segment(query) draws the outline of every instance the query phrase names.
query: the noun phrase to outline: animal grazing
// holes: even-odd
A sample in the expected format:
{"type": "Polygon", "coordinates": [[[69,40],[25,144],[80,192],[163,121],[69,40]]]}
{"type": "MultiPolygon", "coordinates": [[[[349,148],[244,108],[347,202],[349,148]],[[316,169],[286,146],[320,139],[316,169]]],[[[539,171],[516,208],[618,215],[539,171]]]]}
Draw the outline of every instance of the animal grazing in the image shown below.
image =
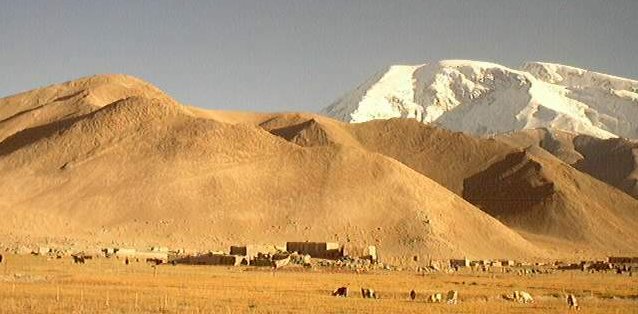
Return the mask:
{"type": "Polygon", "coordinates": [[[164,263],[165,262],[161,259],[155,258],[148,258],[147,257],[146,262],[149,263],[156,265],[160,265],[164,263]]]}
{"type": "Polygon", "coordinates": [[[534,301],[532,297],[528,292],[522,291],[514,291],[513,296],[513,300],[518,302],[521,303],[533,303],[534,301]]]}
{"type": "Polygon", "coordinates": [[[458,302],[458,291],[456,290],[449,290],[447,294],[447,298],[446,300],[448,304],[457,304],[458,302]]]}
{"type": "Polygon", "coordinates": [[[365,288],[361,288],[362,299],[363,298],[367,298],[378,299],[378,294],[372,289],[365,288]]]}
{"type": "Polygon", "coordinates": [[[431,295],[430,294],[429,301],[431,303],[441,303],[442,301],[442,293],[435,293],[431,295]]]}
{"type": "Polygon", "coordinates": [[[73,260],[75,264],[84,264],[85,262],[85,257],[80,255],[72,255],[73,260]]]}
{"type": "Polygon", "coordinates": [[[410,293],[410,298],[411,300],[415,300],[416,298],[416,292],[415,290],[411,290],[410,293]]]}
{"type": "Polygon", "coordinates": [[[80,252],[72,255],[71,255],[75,264],[83,264],[88,260],[92,260],[93,258],[94,257],[90,255],[86,255],[84,252],[80,252]]]}
{"type": "Polygon", "coordinates": [[[339,287],[332,292],[332,296],[343,297],[347,297],[348,295],[348,288],[346,287],[339,287]]]}
{"type": "Polygon", "coordinates": [[[569,309],[574,309],[578,310],[579,308],[578,302],[576,298],[573,294],[568,294],[566,300],[569,307],[569,309]]]}

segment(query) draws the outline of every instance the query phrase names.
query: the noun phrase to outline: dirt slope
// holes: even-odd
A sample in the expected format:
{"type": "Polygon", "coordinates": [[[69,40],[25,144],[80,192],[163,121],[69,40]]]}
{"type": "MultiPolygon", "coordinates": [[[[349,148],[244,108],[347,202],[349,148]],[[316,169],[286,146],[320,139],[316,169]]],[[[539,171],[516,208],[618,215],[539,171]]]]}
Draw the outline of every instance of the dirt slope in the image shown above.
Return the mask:
{"type": "Polygon", "coordinates": [[[547,152],[534,147],[527,150],[512,153],[482,172],[465,180],[464,198],[510,226],[523,231],[542,236],[548,236],[607,251],[634,251],[638,246],[638,201],[610,186],[592,178],[563,163],[547,152]]]}
{"type": "Polygon", "coordinates": [[[525,147],[533,145],[541,147],[575,168],[613,186],[638,199],[638,142],[622,138],[600,139],[585,135],[578,135],[555,130],[541,129],[534,129],[496,136],[498,139],[518,147],[525,147]]]}
{"type": "MultiPolygon", "coordinates": [[[[613,252],[618,251],[638,251],[638,202],[617,190],[573,168],[540,148],[520,149],[498,140],[476,138],[460,133],[454,133],[407,119],[378,120],[357,124],[335,124],[312,118],[304,122],[299,117],[292,119],[290,126],[283,126],[284,117],[280,117],[278,128],[269,131],[302,146],[331,145],[344,145],[350,147],[358,147],[385,155],[399,161],[441,184],[538,243],[561,251],[573,248],[577,251],[613,252]],[[563,243],[559,248],[555,243],[563,243]]],[[[546,145],[555,154],[561,153],[566,159],[577,154],[567,147],[546,145]]]]}
{"type": "MultiPolygon", "coordinates": [[[[157,244],[191,248],[223,248],[229,244],[282,242],[288,240],[322,240],[378,245],[384,257],[392,261],[405,261],[416,255],[436,257],[464,256],[473,257],[539,257],[545,253],[499,222],[432,180],[393,159],[355,146],[330,144],[304,147],[288,142],[256,125],[247,123],[229,124],[206,117],[161,95],[145,94],[122,98],[132,89],[112,98],[113,102],[100,105],[88,113],[47,123],[41,121],[10,135],[0,143],[0,211],[5,219],[0,220],[1,238],[33,243],[45,240],[67,243],[146,245],[157,244]]],[[[271,117],[250,116],[258,123],[276,123],[271,117]]],[[[38,90],[33,95],[51,95],[52,91],[38,90]]],[[[322,133],[309,121],[310,131],[322,133]]],[[[66,102],[72,107],[74,102],[70,98],[56,102],[66,102]]],[[[12,116],[11,109],[3,108],[5,116],[12,116]]],[[[22,107],[29,107],[28,100],[21,100],[22,107]]],[[[13,106],[4,98],[1,106],[13,106]]]]}
{"type": "Polygon", "coordinates": [[[26,92],[0,99],[0,141],[11,135],[27,128],[39,126],[66,119],[71,119],[83,115],[112,102],[132,96],[141,96],[162,99],[166,101],[172,101],[168,96],[155,87],[139,79],[130,76],[113,74],[114,75],[102,75],[87,77],[26,92]]]}

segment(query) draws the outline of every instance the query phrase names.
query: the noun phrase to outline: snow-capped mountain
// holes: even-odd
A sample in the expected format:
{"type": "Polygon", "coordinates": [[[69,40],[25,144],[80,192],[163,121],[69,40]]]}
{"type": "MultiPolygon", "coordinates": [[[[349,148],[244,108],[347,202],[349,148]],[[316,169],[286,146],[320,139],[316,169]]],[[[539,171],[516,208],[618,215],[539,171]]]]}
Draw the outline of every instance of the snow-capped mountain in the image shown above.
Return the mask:
{"type": "Polygon", "coordinates": [[[523,129],[546,127],[603,138],[619,137],[638,138],[638,81],[556,64],[534,62],[525,64],[519,71],[492,63],[461,60],[445,60],[439,62],[420,65],[400,65],[392,66],[376,74],[364,83],[322,111],[326,115],[348,122],[362,122],[375,119],[386,119],[396,117],[414,118],[425,123],[434,123],[455,131],[461,131],[479,135],[493,134],[523,129]]]}

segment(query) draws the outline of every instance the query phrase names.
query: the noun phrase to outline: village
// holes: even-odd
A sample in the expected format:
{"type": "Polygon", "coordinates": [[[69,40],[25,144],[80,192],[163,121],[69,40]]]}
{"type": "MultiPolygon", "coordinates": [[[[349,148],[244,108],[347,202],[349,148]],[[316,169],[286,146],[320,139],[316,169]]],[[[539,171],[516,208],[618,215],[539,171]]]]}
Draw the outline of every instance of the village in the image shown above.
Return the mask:
{"type": "Polygon", "coordinates": [[[391,271],[414,270],[418,272],[445,272],[468,271],[493,272],[515,272],[524,274],[547,273],[557,271],[577,270],[591,272],[607,271],[632,276],[638,267],[638,256],[610,256],[605,260],[583,260],[579,262],[554,261],[550,263],[522,261],[507,259],[484,259],[474,260],[467,258],[440,260],[428,259],[422,263],[417,255],[413,257],[413,267],[399,266],[381,262],[377,246],[357,246],[340,244],[335,242],[287,242],[283,245],[261,244],[231,245],[227,252],[219,251],[188,253],[183,249],[172,250],[167,247],[157,246],[142,250],[126,247],[105,247],[98,250],[73,252],[69,249],[45,246],[39,246],[31,251],[25,248],[11,250],[7,248],[5,252],[16,254],[28,254],[56,258],[71,257],[75,263],[83,263],[94,258],[116,258],[126,264],[133,262],[145,262],[157,265],[166,264],[245,266],[282,268],[288,266],[345,268],[356,271],[383,270],[391,271]]]}
{"type": "Polygon", "coordinates": [[[554,261],[550,263],[522,261],[507,259],[484,259],[474,260],[467,258],[440,260],[427,259],[421,263],[417,255],[413,257],[413,267],[399,266],[383,263],[379,256],[378,248],[374,245],[364,246],[345,245],[334,242],[287,242],[283,245],[263,244],[231,245],[227,252],[219,251],[188,253],[183,249],[174,250],[163,246],[156,246],[143,250],[127,247],[106,247],[89,251],[73,251],[67,248],[39,246],[31,250],[24,247],[12,250],[6,247],[3,251],[18,255],[27,254],[59,259],[69,257],[76,263],[84,263],[94,258],[114,258],[126,264],[134,262],[144,262],[156,265],[169,264],[239,266],[271,267],[276,269],[289,266],[346,268],[355,271],[383,270],[392,271],[413,270],[419,272],[446,272],[469,271],[531,274],[573,270],[592,272],[606,271],[631,276],[638,268],[638,256],[610,256],[605,260],[583,260],[579,262],[554,261]]]}
{"type": "MultiPolygon", "coordinates": [[[[29,256],[48,261],[59,261],[72,268],[82,269],[85,264],[102,263],[119,264],[121,268],[150,266],[155,277],[159,271],[172,269],[180,274],[180,267],[216,268],[256,270],[288,273],[288,271],[315,274],[348,273],[356,275],[365,274],[410,274],[424,277],[457,275],[494,278],[495,275],[522,278],[540,278],[563,273],[594,274],[605,274],[630,278],[638,267],[638,257],[611,256],[604,260],[589,260],[577,262],[534,262],[505,259],[485,259],[477,260],[462,258],[441,260],[427,259],[422,260],[414,255],[412,265],[393,265],[382,261],[378,247],[370,245],[356,246],[331,242],[288,242],[282,245],[248,244],[230,246],[227,251],[192,252],[160,246],[140,250],[128,247],[106,247],[80,251],[48,246],[40,246],[29,250],[23,247],[19,249],[4,248],[4,253],[0,257],[0,263],[7,265],[13,263],[11,259],[29,256]]],[[[408,300],[453,305],[472,300],[472,296],[465,296],[463,288],[454,285],[453,289],[434,291],[413,288],[405,292],[408,300]]],[[[325,287],[326,294],[334,297],[351,298],[357,295],[364,299],[383,299],[390,296],[383,286],[357,285],[346,284],[335,287],[325,287]]],[[[497,297],[502,301],[520,304],[533,304],[538,297],[529,291],[504,289],[497,297]]],[[[576,294],[556,291],[568,308],[580,308],[576,294]]]]}

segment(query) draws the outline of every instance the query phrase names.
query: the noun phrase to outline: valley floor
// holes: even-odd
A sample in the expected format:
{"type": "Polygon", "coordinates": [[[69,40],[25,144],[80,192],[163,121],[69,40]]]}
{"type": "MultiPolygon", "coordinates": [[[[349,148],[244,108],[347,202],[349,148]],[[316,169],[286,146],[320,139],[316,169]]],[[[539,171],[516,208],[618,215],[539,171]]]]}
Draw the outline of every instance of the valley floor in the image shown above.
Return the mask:
{"type": "Polygon", "coordinates": [[[578,297],[582,313],[638,313],[638,276],[619,275],[608,273],[591,274],[575,271],[528,276],[509,274],[461,273],[424,275],[409,271],[360,273],[292,268],[277,270],[249,267],[162,265],[154,267],[142,262],[125,265],[122,260],[101,258],[87,261],[84,265],[74,265],[70,257],[48,260],[44,257],[8,255],[0,266],[0,313],[236,313],[240,312],[259,313],[311,312],[346,313],[398,313],[437,312],[472,313],[527,313],[534,312],[563,313],[568,312],[563,292],[572,293],[578,297]],[[459,304],[454,305],[426,303],[426,297],[435,292],[445,292],[451,289],[459,290],[459,304]],[[529,291],[536,301],[531,304],[521,304],[507,301],[502,298],[502,294],[511,294],[515,290],[529,291]],[[362,299],[358,289],[362,287],[375,289],[380,295],[380,300],[362,299]],[[331,291],[340,286],[349,286],[350,294],[348,298],[331,297],[331,291]],[[417,290],[417,301],[409,301],[408,294],[411,289],[417,290]]]}

